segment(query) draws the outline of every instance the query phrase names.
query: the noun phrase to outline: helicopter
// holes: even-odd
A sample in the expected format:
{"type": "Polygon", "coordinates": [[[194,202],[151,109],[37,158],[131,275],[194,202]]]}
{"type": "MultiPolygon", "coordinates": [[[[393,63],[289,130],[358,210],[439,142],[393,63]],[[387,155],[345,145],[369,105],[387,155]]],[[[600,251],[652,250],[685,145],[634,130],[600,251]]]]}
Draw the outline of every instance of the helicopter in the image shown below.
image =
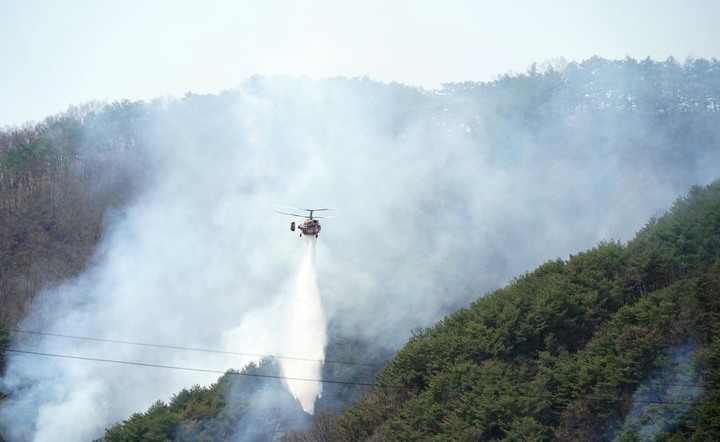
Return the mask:
{"type": "Polygon", "coordinates": [[[287,207],[296,211],[305,211],[309,212],[309,216],[300,214],[277,211],[275,211],[276,213],[303,218],[306,220],[296,223],[294,220],[290,225],[290,230],[294,232],[296,229],[300,230],[300,237],[305,236],[313,235],[317,238],[321,229],[321,225],[318,219],[325,218],[321,216],[314,216],[314,212],[332,210],[327,208],[313,209],[295,208],[287,207]]]}

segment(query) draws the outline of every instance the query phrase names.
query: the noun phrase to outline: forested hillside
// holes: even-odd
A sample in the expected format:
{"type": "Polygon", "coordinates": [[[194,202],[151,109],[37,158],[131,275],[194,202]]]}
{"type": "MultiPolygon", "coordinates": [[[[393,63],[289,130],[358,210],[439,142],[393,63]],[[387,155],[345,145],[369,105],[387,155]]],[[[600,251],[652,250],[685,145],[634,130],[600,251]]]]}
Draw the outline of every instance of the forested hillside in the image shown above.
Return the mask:
{"type": "MultiPolygon", "coordinates": [[[[0,322],[7,327],[14,327],[22,318],[39,293],[64,281],[85,269],[103,233],[108,211],[125,207],[143,181],[142,167],[138,160],[142,157],[139,141],[131,138],[137,134],[127,131],[114,133],[104,126],[100,131],[102,138],[94,140],[88,138],[100,115],[109,115],[117,105],[94,111],[89,104],[84,110],[49,118],[40,124],[8,129],[0,133],[0,289],[0,322]]],[[[128,124],[119,118],[112,125],[128,124]]]]}
{"type": "Polygon", "coordinates": [[[378,376],[373,391],[340,415],[336,440],[613,440],[717,440],[720,436],[717,418],[720,404],[720,180],[705,188],[695,187],[687,197],[678,200],[668,214],[647,224],[627,246],[610,241],[564,260],[551,261],[516,279],[507,287],[485,296],[426,330],[419,331],[378,376]]]}
{"type": "Polygon", "coordinates": [[[717,366],[718,184],[720,157],[720,66],[717,60],[608,60],[596,57],[578,63],[552,62],[492,81],[446,84],[439,92],[357,79],[251,78],[234,91],[144,102],[87,103],[40,122],[0,130],[0,326],[9,332],[4,367],[0,428],[5,438],[18,441],[69,430],[68,438],[112,440],[223,440],[243,434],[263,439],[511,439],[640,437],[661,414],[677,438],[715,435],[713,367],[717,366]],[[274,313],[294,269],[284,224],[270,218],[273,204],[344,204],[319,238],[318,267],[330,341],[323,376],[327,382],[314,419],[304,414],[283,386],[271,357],[254,363],[222,353],[161,354],[157,347],[189,347],[271,355],[273,333],[284,326],[274,313]],[[210,368],[200,380],[190,370],[157,372],[68,360],[70,355],[152,365],[210,368]],[[653,214],[698,183],[667,215],[655,217],[631,242],[624,242],[653,214]],[[62,415],[93,415],[69,429],[62,415]],[[57,354],[56,359],[36,359],[19,351],[57,354]],[[380,367],[408,338],[412,338],[374,379],[380,367]],[[212,384],[207,373],[231,370],[212,384]],[[552,259],[497,291],[511,278],[552,259]],[[111,346],[119,342],[161,344],[152,346],[111,346]],[[269,343],[271,350],[246,350],[256,343],[269,343]]]}

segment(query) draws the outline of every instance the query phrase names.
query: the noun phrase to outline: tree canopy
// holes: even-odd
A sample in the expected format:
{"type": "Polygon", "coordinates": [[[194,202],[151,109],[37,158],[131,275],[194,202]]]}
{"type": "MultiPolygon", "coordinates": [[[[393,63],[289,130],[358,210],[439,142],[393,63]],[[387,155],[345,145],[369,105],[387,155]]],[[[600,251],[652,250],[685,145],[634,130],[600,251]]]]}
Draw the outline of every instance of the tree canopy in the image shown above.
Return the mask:
{"type": "Polygon", "coordinates": [[[694,187],[688,196],[677,200],[669,213],[650,222],[627,246],[610,241],[564,260],[551,261],[513,281],[510,285],[479,299],[429,329],[419,331],[378,375],[376,388],[339,415],[337,440],[605,440],[609,439],[634,440],[669,436],[678,440],[706,440],[720,437],[720,428],[711,416],[717,414],[720,300],[720,180],[704,188],[694,187]]]}

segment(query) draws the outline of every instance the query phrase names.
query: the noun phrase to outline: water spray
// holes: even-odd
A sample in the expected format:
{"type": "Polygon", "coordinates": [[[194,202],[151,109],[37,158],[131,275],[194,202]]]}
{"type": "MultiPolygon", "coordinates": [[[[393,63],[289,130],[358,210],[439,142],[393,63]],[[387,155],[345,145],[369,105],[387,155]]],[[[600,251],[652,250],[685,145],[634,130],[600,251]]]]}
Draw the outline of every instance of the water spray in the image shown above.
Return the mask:
{"type": "Polygon", "coordinates": [[[299,402],[306,413],[313,414],[315,401],[322,393],[321,373],[325,352],[325,348],[327,340],[325,315],[323,311],[319,294],[315,264],[315,250],[316,238],[312,236],[305,236],[305,254],[296,281],[286,317],[286,336],[283,344],[284,348],[283,354],[304,358],[303,360],[291,359],[283,359],[279,361],[281,373],[284,378],[284,384],[299,402]]]}

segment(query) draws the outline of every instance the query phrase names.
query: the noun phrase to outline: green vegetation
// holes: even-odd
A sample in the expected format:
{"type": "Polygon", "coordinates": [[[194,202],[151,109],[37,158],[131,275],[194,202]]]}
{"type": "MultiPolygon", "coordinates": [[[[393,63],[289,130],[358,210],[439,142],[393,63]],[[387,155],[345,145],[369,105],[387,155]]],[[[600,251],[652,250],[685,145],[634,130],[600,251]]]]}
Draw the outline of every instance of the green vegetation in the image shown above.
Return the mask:
{"type": "Polygon", "coordinates": [[[295,428],[304,426],[305,417],[299,405],[281,384],[277,364],[268,358],[257,364],[252,363],[240,371],[229,371],[214,384],[206,388],[198,386],[183,390],[177,394],[166,404],[161,401],[156,402],[144,413],[137,413],[107,430],[103,439],[108,442],[165,441],[208,441],[229,440],[233,435],[245,433],[251,440],[255,435],[268,434],[282,435],[289,433],[295,428]],[[266,393],[273,390],[278,400],[271,404],[260,404],[254,401],[258,392],[266,393]]]}
{"type": "MultiPolygon", "coordinates": [[[[245,434],[245,440],[293,439],[304,437],[298,430],[310,426],[309,434],[335,435],[335,415],[341,406],[357,395],[357,390],[343,384],[325,386],[323,396],[318,402],[313,423],[281,382],[277,362],[267,357],[257,364],[253,363],[238,371],[230,370],[214,384],[208,387],[195,386],[175,394],[167,404],[159,400],[144,413],[138,413],[106,430],[103,441],[215,441],[231,439],[239,434],[245,434]]],[[[323,379],[368,379],[380,366],[336,364],[330,363],[325,364],[323,379]]],[[[327,350],[327,360],[348,360],[348,351],[354,355],[364,351],[364,343],[357,340],[336,338],[330,344],[327,350]]],[[[381,352],[377,352],[376,357],[387,356],[381,352]]]]}
{"type": "Polygon", "coordinates": [[[616,242],[602,243],[592,250],[546,264],[451,315],[430,329],[419,331],[378,375],[376,388],[340,415],[338,440],[606,440],[617,436],[624,440],[637,440],[644,427],[636,422],[657,425],[655,437],[671,437],[675,440],[719,440],[718,412],[720,319],[720,180],[705,188],[694,187],[688,197],[678,200],[668,214],[649,223],[626,247],[616,242]],[[632,425],[622,425],[633,407],[642,409],[632,425]],[[654,380],[662,370],[672,370],[673,375],[654,380]]]}

